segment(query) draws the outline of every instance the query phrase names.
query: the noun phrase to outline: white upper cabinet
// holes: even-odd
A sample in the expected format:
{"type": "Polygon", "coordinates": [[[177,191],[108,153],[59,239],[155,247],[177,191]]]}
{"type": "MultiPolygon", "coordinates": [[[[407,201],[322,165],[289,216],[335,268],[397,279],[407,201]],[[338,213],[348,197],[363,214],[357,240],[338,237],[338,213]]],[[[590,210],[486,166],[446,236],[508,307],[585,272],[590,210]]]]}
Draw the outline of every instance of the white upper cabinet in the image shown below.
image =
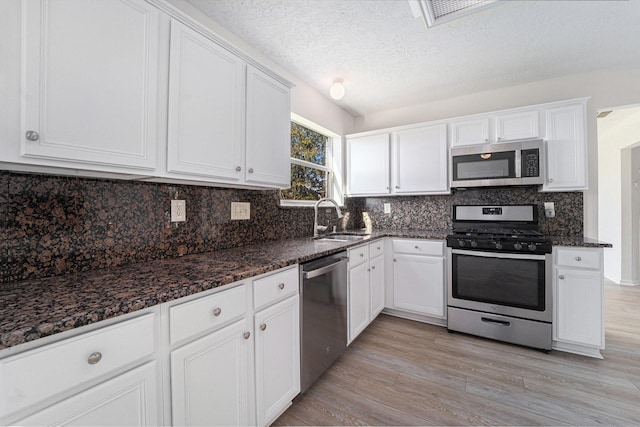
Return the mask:
{"type": "Polygon", "coordinates": [[[476,145],[489,143],[504,142],[514,140],[540,137],[539,120],[539,113],[537,109],[529,110],[509,110],[499,113],[488,113],[483,115],[468,119],[455,120],[451,122],[451,134],[452,146],[476,145]]]}
{"type": "Polygon", "coordinates": [[[452,146],[458,146],[482,144],[489,142],[489,137],[490,119],[487,117],[484,118],[458,121],[451,122],[451,140],[452,146]]]}
{"type": "Polygon", "coordinates": [[[244,83],[245,63],[238,57],[207,38],[177,21],[172,19],[171,27],[168,128],[168,151],[167,158],[168,172],[172,172],[238,181],[243,177],[244,155],[244,83]]]}
{"type": "Polygon", "coordinates": [[[347,139],[347,190],[350,195],[376,195],[389,194],[390,190],[389,157],[389,133],[383,133],[374,135],[351,138],[347,139]]]}
{"type": "Polygon", "coordinates": [[[539,114],[537,110],[521,111],[513,113],[500,114],[496,116],[496,142],[530,138],[537,138],[540,136],[539,123],[539,114]]]}
{"type": "Polygon", "coordinates": [[[545,109],[546,123],[546,136],[547,178],[543,187],[543,191],[559,191],[582,190],[588,188],[587,151],[586,126],[585,120],[586,114],[586,101],[555,108],[545,109]]]}
{"type": "Polygon", "coordinates": [[[247,71],[246,138],[246,165],[245,178],[247,182],[263,184],[285,188],[290,187],[290,148],[291,140],[290,119],[291,115],[290,104],[290,92],[289,88],[256,68],[248,66],[247,71]]]}
{"type": "Polygon", "coordinates": [[[434,193],[447,193],[449,189],[448,181],[447,158],[448,152],[446,123],[438,125],[422,127],[409,130],[395,132],[393,136],[393,147],[392,160],[393,180],[392,193],[399,194],[434,193]]]}
{"type": "Polygon", "coordinates": [[[32,159],[32,163],[49,166],[78,167],[77,163],[112,166],[151,171],[156,168],[157,118],[157,95],[159,10],[143,0],[88,1],[82,0],[47,1],[29,0],[23,2],[23,67],[22,72],[23,90],[22,97],[21,156],[32,159]]]}

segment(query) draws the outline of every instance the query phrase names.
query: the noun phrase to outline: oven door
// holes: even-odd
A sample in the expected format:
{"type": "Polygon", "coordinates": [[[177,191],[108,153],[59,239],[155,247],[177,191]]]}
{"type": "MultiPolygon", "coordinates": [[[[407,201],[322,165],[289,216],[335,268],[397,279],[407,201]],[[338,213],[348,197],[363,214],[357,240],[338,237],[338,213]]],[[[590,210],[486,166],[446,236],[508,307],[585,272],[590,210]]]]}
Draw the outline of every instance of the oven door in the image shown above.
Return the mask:
{"type": "Polygon", "coordinates": [[[449,260],[450,267],[448,297],[448,306],[547,322],[552,322],[551,267],[551,255],[541,255],[487,252],[468,250],[450,249],[449,260]]]}

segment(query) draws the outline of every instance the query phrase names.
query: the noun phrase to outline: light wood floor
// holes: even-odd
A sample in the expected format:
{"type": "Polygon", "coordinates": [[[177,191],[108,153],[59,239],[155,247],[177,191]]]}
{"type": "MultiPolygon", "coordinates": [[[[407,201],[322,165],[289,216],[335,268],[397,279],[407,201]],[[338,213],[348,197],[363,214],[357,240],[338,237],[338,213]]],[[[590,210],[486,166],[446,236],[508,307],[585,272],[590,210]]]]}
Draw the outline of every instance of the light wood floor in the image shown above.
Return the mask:
{"type": "Polygon", "coordinates": [[[547,354],[539,351],[456,333],[451,335],[443,328],[383,315],[379,316],[350,347],[343,357],[303,396],[299,398],[273,425],[602,425],[640,425],[640,287],[622,287],[607,283],[605,287],[606,348],[603,361],[556,351],[547,354]]]}

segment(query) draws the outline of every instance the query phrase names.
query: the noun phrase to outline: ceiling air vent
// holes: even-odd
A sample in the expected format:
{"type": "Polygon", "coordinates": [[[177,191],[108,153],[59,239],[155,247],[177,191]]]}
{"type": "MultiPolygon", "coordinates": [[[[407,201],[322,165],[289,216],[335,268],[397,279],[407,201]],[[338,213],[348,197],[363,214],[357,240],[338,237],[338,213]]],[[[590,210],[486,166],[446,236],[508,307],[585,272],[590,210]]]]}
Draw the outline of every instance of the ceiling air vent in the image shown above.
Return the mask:
{"type": "Polygon", "coordinates": [[[487,6],[495,2],[497,0],[409,0],[409,2],[414,18],[422,18],[427,28],[476,11],[480,8],[487,6]]]}

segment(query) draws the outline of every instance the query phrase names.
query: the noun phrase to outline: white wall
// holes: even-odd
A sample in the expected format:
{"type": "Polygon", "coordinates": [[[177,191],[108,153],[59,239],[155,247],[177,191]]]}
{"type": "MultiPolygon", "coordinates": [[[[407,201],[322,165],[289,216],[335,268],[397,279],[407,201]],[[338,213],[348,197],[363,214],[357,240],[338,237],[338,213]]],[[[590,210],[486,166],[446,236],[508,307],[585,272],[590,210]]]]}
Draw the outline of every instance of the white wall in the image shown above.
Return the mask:
{"type": "Polygon", "coordinates": [[[618,106],[636,104],[640,103],[640,92],[638,84],[640,80],[640,69],[631,69],[591,73],[541,81],[453,98],[422,105],[403,108],[357,118],[355,124],[357,132],[460,116],[536,104],[590,96],[587,107],[588,121],[589,167],[589,190],[584,193],[585,213],[585,236],[605,240],[598,235],[598,154],[596,115],[596,111],[618,106]]]}
{"type": "Polygon", "coordinates": [[[168,0],[169,3],[191,16],[234,45],[252,58],[296,85],[291,91],[291,108],[293,112],[313,122],[338,134],[343,135],[354,132],[355,118],[334,103],[326,96],[320,93],[293,74],[280,66],[265,55],[248,44],[243,40],[191,5],[183,0],[168,0]]]}
{"type": "Polygon", "coordinates": [[[634,242],[631,238],[637,227],[633,227],[632,201],[637,190],[631,183],[640,179],[637,173],[632,173],[632,151],[630,147],[640,141],[640,108],[617,109],[608,116],[598,120],[598,151],[599,167],[598,186],[599,190],[598,207],[600,214],[598,222],[599,238],[613,244],[613,248],[604,252],[605,276],[614,282],[633,284],[635,280],[634,267],[637,268],[638,260],[634,263],[634,242]]]}

